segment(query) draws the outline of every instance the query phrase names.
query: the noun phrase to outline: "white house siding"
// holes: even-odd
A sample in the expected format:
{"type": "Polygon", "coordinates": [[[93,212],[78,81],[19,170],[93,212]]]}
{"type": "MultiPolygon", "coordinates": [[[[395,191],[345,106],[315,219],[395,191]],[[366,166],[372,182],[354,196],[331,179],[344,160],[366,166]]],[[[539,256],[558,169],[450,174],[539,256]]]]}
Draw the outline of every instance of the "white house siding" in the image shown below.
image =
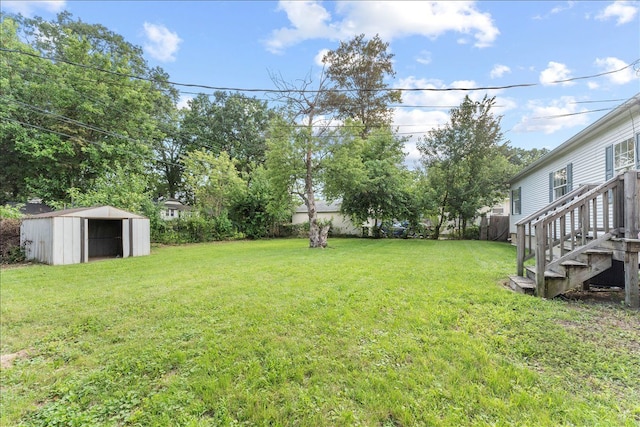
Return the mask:
{"type": "MultiPolygon", "coordinates": [[[[583,184],[599,184],[606,181],[606,147],[633,137],[636,142],[636,134],[640,131],[637,108],[635,112],[627,111],[610,119],[609,123],[601,123],[597,129],[585,135],[563,151],[561,146],[545,156],[548,160],[541,159],[537,166],[510,183],[512,191],[521,188],[521,213],[517,216],[512,212],[510,224],[510,233],[516,234],[516,222],[549,204],[549,174],[572,164],[572,190],[583,184]]],[[[602,207],[598,206],[599,220],[601,224],[602,207]]]]}
{"type": "MultiPolygon", "coordinates": [[[[319,212],[317,215],[318,220],[330,220],[332,223],[332,232],[337,234],[350,235],[362,235],[362,228],[355,227],[351,221],[339,212],[319,212]]],[[[292,224],[296,225],[308,222],[308,215],[306,211],[304,212],[295,212],[292,218],[292,224]]]]}

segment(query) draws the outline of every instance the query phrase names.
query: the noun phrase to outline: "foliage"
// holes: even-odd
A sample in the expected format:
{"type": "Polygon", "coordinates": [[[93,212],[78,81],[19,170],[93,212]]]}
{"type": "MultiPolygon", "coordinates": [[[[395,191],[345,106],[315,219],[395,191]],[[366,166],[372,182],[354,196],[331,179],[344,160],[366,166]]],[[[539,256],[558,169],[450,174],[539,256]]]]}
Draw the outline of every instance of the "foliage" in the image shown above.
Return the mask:
{"type": "Polygon", "coordinates": [[[501,117],[494,116],[491,110],[495,102],[495,98],[484,97],[482,101],[472,101],[467,95],[460,106],[451,110],[450,122],[444,126],[430,131],[418,145],[426,171],[428,184],[435,199],[435,207],[439,220],[434,228],[434,238],[438,238],[440,230],[445,221],[456,221],[463,235],[468,222],[474,218],[481,207],[493,205],[506,197],[507,181],[512,171],[503,149],[504,142],[500,126],[501,117]]]}
{"type": "Polygon", "coordinates": [[[189,101],[189,108],[183,111],[180,129],[181,138],[188,151],[207,151],[216,155],[225,152],[233,159],[239,171],[246,173],[250,172],[253,165],[263,164],[265,160],[266,140],[266,134],[270,120],[274,113],[269,109],[266,102],[237,93],[231,93],[216,91],[212,96],[201,94],[189,101]]]}
{"type": "Polygon", "coordinates": [[[161,220],[151,226],[151,238],[152,242],[164,244],[180,244],[209,242],[242,238],[245,236],[236,232],[233,223],[226,215],[222,215],[215,217],[207,217],[196,214],[166,221],[161,220]]]}
{"type": "Polygon", "coordinates": [[[304,80],[298,87],[271,76],[275,84],[279,87],[282,99],[286,104],[284,113],[273,118],[267,141],[266,163],[269,179],[277,192],[274,196],[281,206],[286,206],[292,195],[300,198],[307,208],[310,226],[309,237],[309,244],[311,248],[327,247],[328,225],[321,226],[318,222],[315,204],[318,191],[322,187],[325,170],[325,160],[332,146],[327,134],[330,130],[327,121],[322,115],[325,111],[321,103],[321,98],[326,91],[325,87],[326,81],[324,76],[320,77],[317,90],[307,90],[313,83],[311,79],[304,80]]]}
{"type": "Polygon", "coordinates": [[[411,191],[411,176],[404,166],[404,141],[393,134],[389,128],[382,128],[371,131],[365,140],[357,136],[360,128],[349,120],[344,128],[341,143],[337,145],[327,166],[325,192],[329,199],[341,198],[341,211],[352,219],[355,224],[365,224],[370,218],[376,223],[374,235],[379,236],[383,222],[414,217],[413,198],[411,191]]]}
{"type": "MultiPolygon", "coordinates": [[[[153,209],[150,195],[147,191],[147,176],[140,174],[130,174],[117,164],[103,176],[97,177],[92,188],[82,193],[79,188],[73,187],[67,190],[72,206],[80,206],[87,207],[101,205],[110,205],[131,212],[146,215],[153,209]]],[[[66,207],[60,203],[53,203],[53,207],[60,209],[66,207]]]]}
{"type": "MultiPolygon", "coordinates": [[[[14,216],[2,216],[0,219],[0,264],[9,264],[21,262],[25,260],[25,247],[20,245],[20,232],[21,222],[20,217],[14,216]]],[[[0,209],[3,214],[7,211],[11,212],[11,209],[0,209]]]]}
{"type": "Polygon", "coordinates": [[[23,216],[21,212],[20,211],[20,206],[13,206],[6,204],[8,205],[0,205],[0,219],[19,219],[23,216]]]}
{"type": "Polygon", "coordinates": [[[268,178],[266,169],[262,166],[256,166],[253,170],[247,183],[247,188],[242,197],[236,200],[231,207],[229,215],[240,232],[249,238],[254,239],[276,235],[278,223],[291,221],[292,207],[290,201],[280,201],[268,178]]]}
{"type": "Polygon", "coordinates": [[[9,367],[0,370],[3,397],[0,401],[0,425],[161,425],[282,425],[319,426],[438,425],[635,426],[640,418],[640,359],[638,352],[640,313],[610,304],[585,304],[556,299],[544,300],[510,292],[497,283],[513,271],[515,248],[494,242],[462,241],[332,239],[330,251],[305,251],[298,239],[284,239],[154,248],[152,255],[69,266],[39,266],[3,270],[0,303],[2,322],[2,355],[28,350],[9,367]]]}
{"type": "Polygon", "coordinates": [[[382,41],[378,35],[369,40],[365,40],[365,35],[361,34],[346,42],[340,42],[340,46],[336,49],[326,53],[323,58],[328,79],[333,83],[333,87],[324,94],[323,102],[328,110],[337,111],[337,118],[344,120],[349,119],[362,123],[360,130],[362,137],[366,136],[374,129],[387,127],[391,124],[393,111],[390,104],[401,102],[401,92],[390,90],[388,84],[384,79],[396,76],[393,67],[393,54],[388,52],[389,44],[382,41]]]}
{"type": "Polygon", "coordinates": [[[226,216],[227,212],[235,203],[243,198],[246,191],[246,186],[235,166],[235,163],[225,151],[218,155],[202,150],[196,150],[188,153],[183,159],[185,167],[185,181],[187,189],[194,195],[195,204],[203,216],[208,217],[226,216]]]}
{"type": "Polygon", "coordinates": [[[10,167],[11,175],[4,176],[1,199],[21,200],[36,196],[48,201],[69,202],[68,188],[77,188],[81,194],[91,189],[96,179],[109,175],[115,165],[132,174],[143,174],[150,164],[153,141],[161,137],[152,114],[168,95],[159,90],[163,85],[161,70],[149,68],[143,58],[143,52],[103,26],[84,23],[65,12],[51,22],[38,18],[32,19],[2,15],[2,47],[18,51],[3,54],[0,68],[2,95],[0,114],[4,119],[0,131],[0,141],[4,155],[2,161],[8,165],[19,164],[20,168],[10,167]],[[128,78],[127,74],[154,77],[154,82],[128,78]]]}

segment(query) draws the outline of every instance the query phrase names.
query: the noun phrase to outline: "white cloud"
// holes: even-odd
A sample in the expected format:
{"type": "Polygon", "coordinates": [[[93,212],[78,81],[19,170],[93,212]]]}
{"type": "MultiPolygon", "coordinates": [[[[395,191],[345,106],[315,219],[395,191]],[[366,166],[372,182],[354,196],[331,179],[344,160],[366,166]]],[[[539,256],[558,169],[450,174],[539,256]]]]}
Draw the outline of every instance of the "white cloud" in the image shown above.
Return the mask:
{"type": "Polygon", "coordinates": [[[558,131],[579,126],[582,127],[589,123],[588,114],[582,114],[588,111],[584,108],[579,108],[573,97],[563,97],[546,105],[539,101],[529,101],[526,107],[529,113],[523,116],[521,120],[513,129],[514,132],[542,132],[546,134],[551,134],[558,131]]]}
{"type": "Polygon", "coordinates": [[[638,12],[638,8],[637,3],[633,2],[618,0],[609,5],[596,16],[596,19],[601,20],[607,20],[614,17],[617,20],[615,25],[621,25],[627,23],[632,22],[638,12]]]}
{"type": "Polygon", "coordinates": [[[164,26],[145,22],[144,25],[144,30],[147,41],[144,46],[144,49],[154,58],[163,62],[171,62],[176,60],[175,55],[178,50],[179,46],[182,41],[176,33],[171,31],[164,26]]]}
{"type": "MultiPolygon", "coordinates": [[[[361,33],[371,36],[378,33],[385,42],[395,38],[416,35],[421,35],[434,39],[448,32],[454,32],[475,38],[475,46],[480,48],[492,45],[500,32],[493,22],[490,14],[481,12],[476,7],[476,3],[459,1],[453,2],[376,1],[372,2],[336,2],[335,17],[318,1],[280,1],[278,9],[285,11],[292,26],[274,30],[266,43],[267,50],[278,54],[288,47],[309,39],[322,38],[337,40],[348,38],[361,33]]],[[[466,42],[466,38],[461,39],[466,42]]]]}
{"type": "Polygon", "coordinates": [[[550,85],[559,84],[565,86],[569,86],[574,84],[574,82],[568,81],[563,81],[571,78],[571,72],[565,64],[554,62],[552,61],[548,63],[548,67],[540,73],[539,79],[542,84],[546,86],[550,85]]]}
{"type": "Polygon", "coordinates": [[[193,96],[187,95],[181,95],[176,105],[177,109],[190,109],[189,101],[193,100],[194,98],[193,96]]]}
{"type": "Polygon", "coordinates": [[[416,61],[421,64],[426,65],[430,64],[432,60],[431,56],[431,52],[424,50],[420,52],[418,57],[416,57],[416,61]]]}
{"type": "Polygon", "coordinates": [[[52,13],[56,13],[63,10],[66,5],[66,0],[51,0],[31,1],[19,0],[21,1],[7,0],[3,0],[2,5],[4,10],[9,12],[18,13],[30,17],[41,11],[52,13]]]}
{"type": "Polygon", "coordinates": [[[429,90],[403,92],[403,106],[395,109],[394,114],[394,127],[398,127],[404,136],[409,138],[405,146],[405,150],[408,154],[405,162],[410,168],[420,158],[420,154],[416,147],[416,143],[431,130],[449,122],[449,113],[451,109],[459,106],[466,95],[475,100],[481,100],[485,94],[489,96],[496,96],[496,105],[494,113],[499,115],[516,107],[515,102],[507,98],[500,97],[500,91],[451,91],[443,90],[453,88],[472,88],[477,86],[476,82],[469,80],[452,81],[448,84],[440,80],[432,79],[421,79],[413,77],[408,77],[398,81],[394,88],[414,89],[418,88],[429,90]]]}
{"type": "Polygon", "coordinates": [[[608,57],[606,58],[596,58],[595,64],[605,72],[617,71],[606,76],[611,83],[619,85],[625,84],[640,78],[636,73],[633,67],[629,67],[624,61],[614,57],[608,57]]]}
{"type": "Polygon", "coordinates": [[[493,68],[490,73],[490,77],[493,79],[502,77],[505,73],[510,73],[511,71],[510,67],[500,64],[496,64],[493,68]]]}
{"type": "Polygon", "coordinates": [[[319,66],[321,67],[324,65],[323,60],[324,56],[329,52],[329,49],[321,49],[318,53],[314,58],[314,63],[319,66]]]}

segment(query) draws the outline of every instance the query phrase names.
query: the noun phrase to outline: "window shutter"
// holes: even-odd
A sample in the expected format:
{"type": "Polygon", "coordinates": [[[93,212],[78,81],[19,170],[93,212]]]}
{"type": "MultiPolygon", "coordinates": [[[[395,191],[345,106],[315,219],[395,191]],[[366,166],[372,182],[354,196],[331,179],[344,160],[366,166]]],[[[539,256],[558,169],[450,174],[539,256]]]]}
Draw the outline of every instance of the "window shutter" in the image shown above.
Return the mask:
{"type": "Polygon", "coordinates": [[[608,181],[609,179],[613,178],[613,145],[611,145],[606,147],[605,152],[605,180],[608,181]]]}
{"type": "Polygon", "coordinates": [[[518,187],[517,192],[518,196],[517,201],[515,208],[516,208],[517,214],[521,214],[522,210],[521,211],[522,195],[522,188],[520,187],[518,187]]]}
{"type": "Polygon", "coordinates": [[[554,198],[553,183],[554,185],[554,173],[552,172],[550,173],[549,174],[549,202],[553,202],[554,198]]]}
{"type": "Polygon", "coordinates": [[[567,178],[567,193],[571,192],[573,189],[572,163],[569,163],[566,168],[567,178]]]}

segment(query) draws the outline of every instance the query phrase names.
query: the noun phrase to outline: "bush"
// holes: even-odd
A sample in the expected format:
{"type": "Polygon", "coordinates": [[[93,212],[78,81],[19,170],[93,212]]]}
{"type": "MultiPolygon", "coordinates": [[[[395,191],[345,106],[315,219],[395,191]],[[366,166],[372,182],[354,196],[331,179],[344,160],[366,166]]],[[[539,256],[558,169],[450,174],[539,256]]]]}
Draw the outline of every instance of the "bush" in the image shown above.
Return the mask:
{"type": "Polygon", "coordinates": [[[25,259],[25,248],[20,245],[20,230],[21,220],[16,218],[4,218],[0,220],[0,263],[6,264],[23,262],[25,259]]]}
{"type": "Polygon", "coordinates": [[[464,240],[479,240],[480,236],[480,227],[476,225],[472,225],[467,227],[466,228],[462,237],[463,237],[464,240]]]}
{"type": "Polygon", "coordinates": [[[193,215],[188,217],[183,217],[168,221],[161,220],[156,223],[152,224],[151,236],[153,241],[157,243],[170,244],[196,243],[231,239],[244,237],[236,232],[230,219],[225,215],[209,218],[198,215],[193,215]]]}

